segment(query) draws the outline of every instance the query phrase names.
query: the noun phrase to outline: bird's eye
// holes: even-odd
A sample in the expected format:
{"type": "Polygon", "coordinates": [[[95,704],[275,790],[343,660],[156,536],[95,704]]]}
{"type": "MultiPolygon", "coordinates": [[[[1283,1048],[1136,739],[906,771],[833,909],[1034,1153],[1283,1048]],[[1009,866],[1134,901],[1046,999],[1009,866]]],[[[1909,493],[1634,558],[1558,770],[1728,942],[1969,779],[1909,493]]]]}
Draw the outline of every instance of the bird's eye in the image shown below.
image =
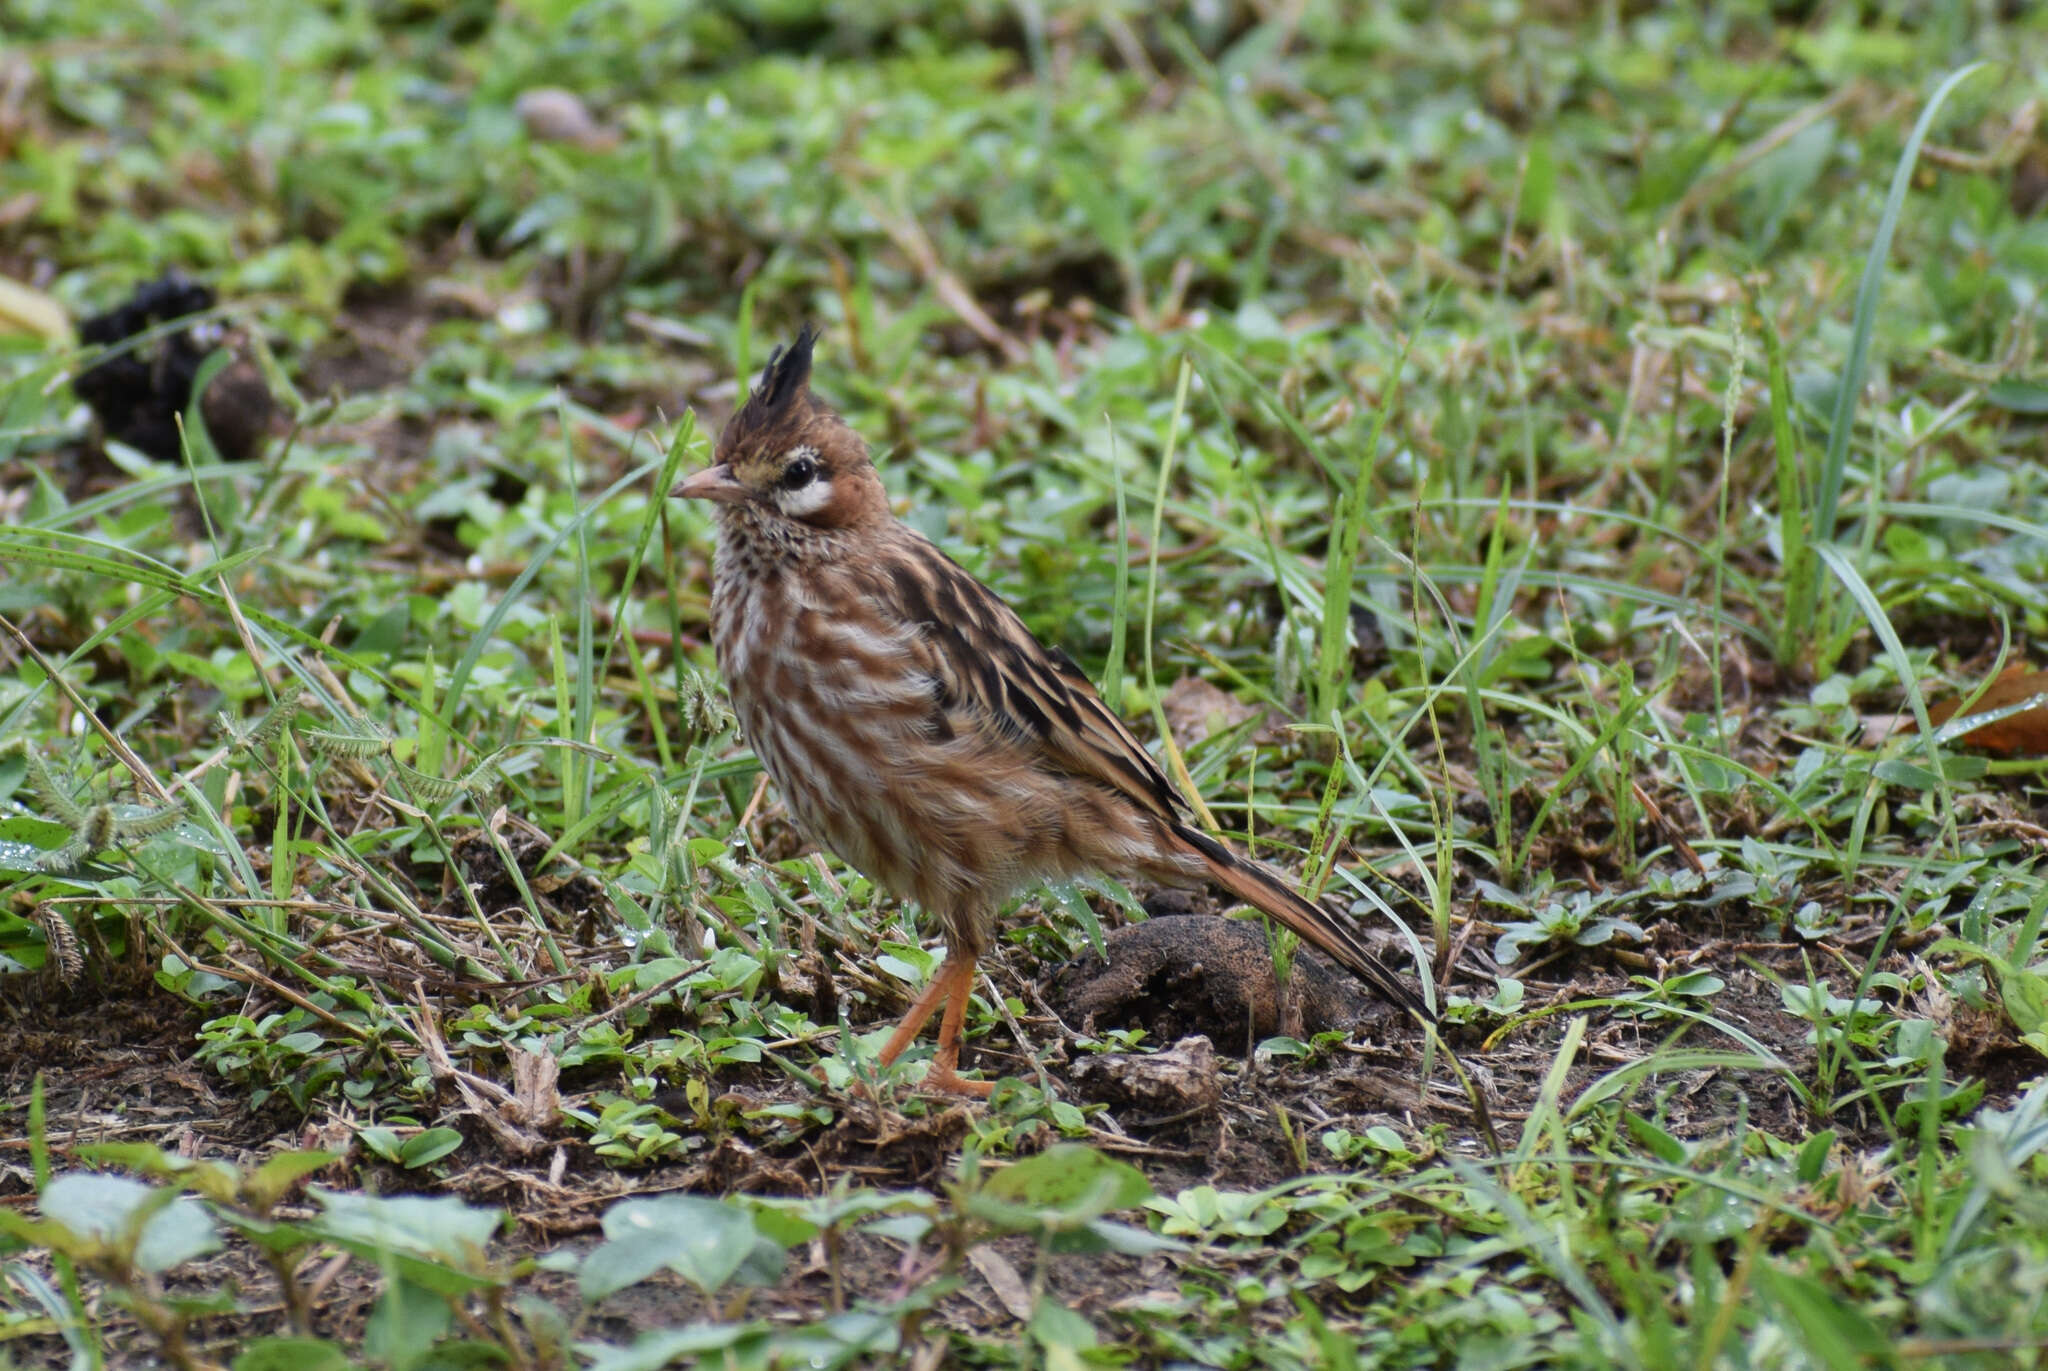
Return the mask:
{"type": "Polygon", "coordinates": [[[818,474],[818,466],[810,456],[798,456],[786,466],[781,476],[779,483],[784,490],[795,491],[809,484],[818,474]]]}

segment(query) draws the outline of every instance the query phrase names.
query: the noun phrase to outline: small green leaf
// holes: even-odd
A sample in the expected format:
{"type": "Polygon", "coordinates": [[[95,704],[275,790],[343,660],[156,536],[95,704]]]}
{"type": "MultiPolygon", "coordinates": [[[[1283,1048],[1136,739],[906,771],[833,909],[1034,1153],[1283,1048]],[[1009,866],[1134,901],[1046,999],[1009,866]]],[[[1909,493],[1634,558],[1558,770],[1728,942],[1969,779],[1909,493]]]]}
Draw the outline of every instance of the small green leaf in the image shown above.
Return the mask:
{"type": "Polygon", "coordinates": [[[2048,1028],[2048,978],[2026,969],[2014,968],[1999,977],[2000,996],[2013,1023],[2023,1034],[2039,1032],[2048,1028]]]}
{"type": "Polygon", "coordinates": [[[1940,778],[1932,771],[1920,765],[1899,759],[1888,759],[1876,763],[1872,770],[1875,777],[1887,783],[1918,791],[1932,791],[1941,784],[1940,778]]]}
{"type": "Polygon", "coordinates": [[[1828,1129],[1815,1134],[1801,1145],[1795,1160],[1795,1172],[1801,1183],[1811,1185],[1817,1182],[1823,1174],[1837,1136],[1836,1130],[1828,1129]]]}
{"type": "Polygon", "coordinates": [[[1673,1165],[1680,1165],[1686,1160],[1687,1148],[1678,1138],[1633,1111],[1627,1111],[1623,1116],[1629,1135],[1661,1161],[1673,1165]]]}
{"type": "Polygon", "coordinates": [[[72,838],[72,832],[62,825],[49,820],[22,815],[17,815],[0,821],[0,872],[23,874],[36,872],[47,853],[64,847],[72,838]]]}
{"type": "Polygon", "coordinates": [[[245,1194],[259,1210],[266,1213],[303,1178],[342,1159],[342,1154],[315,1150],[298,1150],[270,1157],[248,1176],[244,1184],[245,1194]]]}
{"type": "Polygon", "coordinates": [[[172,1157],[156,1146],[145,1143],[115,1143],[87,1144],[78,1150],[80,1158],[93,1164],[119,1168],[158,1178],[168,1177],[175,1169],[172,1157]]]}
{"type": "Polygon", "coordinates": [[[323,1187],[310,1187],[310,1192],[324,1208],[321,1216],[305,1224],[306,1229],[445,1297],[501,1283],[486,1251],[505,1220],[503,1210],[470,1206],[453,1197],[377,1197],[331,1191],[323,1187]]]}
{"type": "Polygon", "coordinates": [[[374,1360],[385,1363],[394,1371],[409,1371],[420,1364],[434,1351],[434,1344],[448,1332],[453,1323],[454,1311],[446,1298],[403,1278],[390,1281],[372,1311],[364,1329],[364,1351],[374,1360]]]}
{"type": "MultiPolygon", "coordinates": [[[[1050,1356],[1057,1351],[1077,1352],[1096,1347],[1098,1340],[1096,1330],[1079,1312],[1051,1298],[1041,1296],[1034,1309],[1030,1324],[1030,1334],[1050,1356]]],[[[1077,1360],[1073,1364],[1078,1367],[1083,1364],[1077,1360]]]]}
{"type": "Polygon", "coordinates": [[[2048,385],[2025,381],[2007,380],[1991,386],[1984,394],[1987,404],[2015,413],[2034,414],[2048,414],[2048,385]]]}
{"type": "Polygon", "coordinates": [[[1708,997],[1718,993],[1726,987],[1725,980],[1712,972],[1695,970],[1681,973],[1662,982],[1662,989],[1667,995],[1697,997],[1708,997]]]}
{"type": "Polygon", "coordinates": [[[1850,1301],[1824,1287],[1817,1279],[1765,1262],[1756,1269],[1757,1285],[1800,1331],[1805,1352],[1831,1371],[1868,1371],[1869,1367],[1893,1365],[1896,1359],[1890,1339],[1850,1301]]]}
{"type": "Polygon", "coordinates": [[[760,1235],[751,1213],[736,1206],[696,1196],[676,1195],[623,1201],[607,1211],[602,1224],[607,1241],[586,1257],[578,1277],[583,1299],[593,1303],[666,1267],[710,1295],[738,1276],[750,1284],[771,1284],[780,1272],[784,1251],[760,1235]]]}
{"type": "Polygon", "coordinates": [[[436,1127],[427,1129],[407,1140],[400,1149],[400,1159],[406,1168],[419,1168],[445,1157],[459,1148],[464,1140],[460,1131],[446,1127],[436,1127]]]}
{"type": "Polygon", "coordinates": [[[1089,1220],[1084,1229],[1094,1250],[1106,1250],[1130,1256],[1145,1256],[1160,1252],[1185,1250],[1185,1244],[1171,1238],[1152,1233],[1149,1229],[1102,1218],[1089,1220]]]}
{"type": "Polygon", "coordinates": [[[730,1351],[743,1343],[760,1341],[765,1335],[758,1327],[735,1323],[696,1323],[642,1334],[633,1344],[625,1348],[597,1342],[578,1343],[577,1351],[587,1358],[587,1371],[660,1371],[680,1359],[706,1353],[729,1351],[729,1356],[712,1364],[748,1365],[730,1351]]]}
{"type": "Polygon", "coordinates": [[[357,1136],[364,1146],[382,1160],[395,1164],[401,1163],[403,1155],[403,1141],[395,1130],[385,1126],[370,1126],[358,1130],[357,1136]]]}
{"type": "MultiPolygon", "coordinates": [[[[1062,1143],[995,1173],[981,1188],[974,1198],[994,1202],[997,1207],[1035,1212],[1036,1221],[1076,1226],[1108,1213],[1141,1204],[1154,1193],[1140,1170],[1081,1144],[1062,1143]]],[[[1003,1222],[1021,1215],[1002,1216],[984,1209],[984,1216],[1003,1222]]]]}
{"type": "Polygon", "coordinates": [[[133,1242],[131,1260],[143,1271],[158,1273],[221,1247],[217,1231],[207,1210],[196,1199],[125,1177],[71,1172],[52,1181],[41,1197],[44,1216],[78,1233],[87,1234],[118,1250],[133,1242]]]}
{"type": "Polygon", "coordinates": [[[353,1364],[339,1347],[320,1339],[307,1337],[276,1337],[253,1340],[238,1354],[232,1364],[233,1371],[351,1371],[353,1364]]]}

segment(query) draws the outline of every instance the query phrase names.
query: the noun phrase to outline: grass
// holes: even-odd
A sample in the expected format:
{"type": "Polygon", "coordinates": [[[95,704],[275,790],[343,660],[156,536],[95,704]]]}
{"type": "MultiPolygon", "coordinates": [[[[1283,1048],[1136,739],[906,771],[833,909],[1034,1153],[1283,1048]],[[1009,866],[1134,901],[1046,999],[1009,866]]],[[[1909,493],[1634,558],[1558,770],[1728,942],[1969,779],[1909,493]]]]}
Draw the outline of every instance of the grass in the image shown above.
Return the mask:
{"type": "MultiPolygon", "coordinates": [[[[0,468],[0,1365],[653,1367],[657,1365],[2031,1367],[2048,1347],[2048,990],[2038,757],[1988,755],[1926,713],[2032,656],[2048,622],[2039,83],[2048,26],[2024,7],[1710,4],[1691,8],[999,5],[186,5],[1,3],[0,468]],[[1055,968],[1090,968],[1154,893],[1102,880],[1017,901],[969,1017],[991,1104],[963,1112],[872,1066],[884,1025],[935,968],[932,922],[801,843],[732,726],[707,644],[707,514],[658,497],[709,445],[766,350],[809,320],[823,329],[817,385],[869,438],[898,509],[1085,665],[1222,829],[1328,894],[1435,979],[1452,1046],[1487,1086],[1503,1148],[1484,1147],[1442,1060],[1387,1022],[1213,1023],[1214,1095],[1184,1110],[1102,1093],[1178,1019],[1055,1016],[1055,968]],[[175,266],[215,288],[236,355],[269,379],[281,417],[254,461],[226,461],[196,408],[176,455],[103,441],[67,383],[93,357],[66,329],[175,266]],[[576,92],[589,136],[543,136],[522,95],[576,92]]],[[[1279,942],[1272,957],[1314,992],[1314,966],[1279,942]]]]}

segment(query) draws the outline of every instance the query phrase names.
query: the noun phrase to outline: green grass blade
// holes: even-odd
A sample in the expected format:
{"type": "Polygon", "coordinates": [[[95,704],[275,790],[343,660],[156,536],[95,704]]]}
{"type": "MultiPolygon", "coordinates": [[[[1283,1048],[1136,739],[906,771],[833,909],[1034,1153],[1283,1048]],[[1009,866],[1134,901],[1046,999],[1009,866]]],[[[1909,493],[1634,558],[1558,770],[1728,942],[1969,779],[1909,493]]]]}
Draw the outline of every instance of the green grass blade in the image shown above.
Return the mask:
{"type": "Polygon", "coordinates": [[[1833,541],[1855,411],[1858,404],[1884,282],[1885,265],[1923,143],[1945,101],[1965,80],[1993,64],[1979,61],[1954,72],[1943,81],[1923,110],[1900,155],[1859,284],[1851,328],[1850,352],[1835,395],[1827,445],[1816,489],[1812,530],[1816,540],[1833,541]]]}

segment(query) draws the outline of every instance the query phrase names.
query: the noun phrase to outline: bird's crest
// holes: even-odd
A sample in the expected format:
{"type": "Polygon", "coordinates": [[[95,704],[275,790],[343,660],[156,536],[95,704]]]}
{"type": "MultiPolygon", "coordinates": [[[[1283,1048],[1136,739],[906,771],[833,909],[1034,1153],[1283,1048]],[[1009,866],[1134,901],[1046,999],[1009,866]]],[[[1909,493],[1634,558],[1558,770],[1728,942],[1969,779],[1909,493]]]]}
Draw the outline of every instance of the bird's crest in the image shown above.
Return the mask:
{"type": "Polygon", "coordinates": [[[807,386],[812,367],[813,349],[817,336],[808,323],[800,329],[794,342],[786,349],[779,347],[772,352],[752,395],[752,407],[759,406],[763,419],[779,416],[807,386]]]}
{"type": "Polygon", "coordinates": [[[812,417],[815,407],[805,402],[817,335],[807,323],[787,348],[777,347],[771,354],[753,390],[728,423],[718,445],[721,461],[760,443],[799,429],[812,417]]]}

